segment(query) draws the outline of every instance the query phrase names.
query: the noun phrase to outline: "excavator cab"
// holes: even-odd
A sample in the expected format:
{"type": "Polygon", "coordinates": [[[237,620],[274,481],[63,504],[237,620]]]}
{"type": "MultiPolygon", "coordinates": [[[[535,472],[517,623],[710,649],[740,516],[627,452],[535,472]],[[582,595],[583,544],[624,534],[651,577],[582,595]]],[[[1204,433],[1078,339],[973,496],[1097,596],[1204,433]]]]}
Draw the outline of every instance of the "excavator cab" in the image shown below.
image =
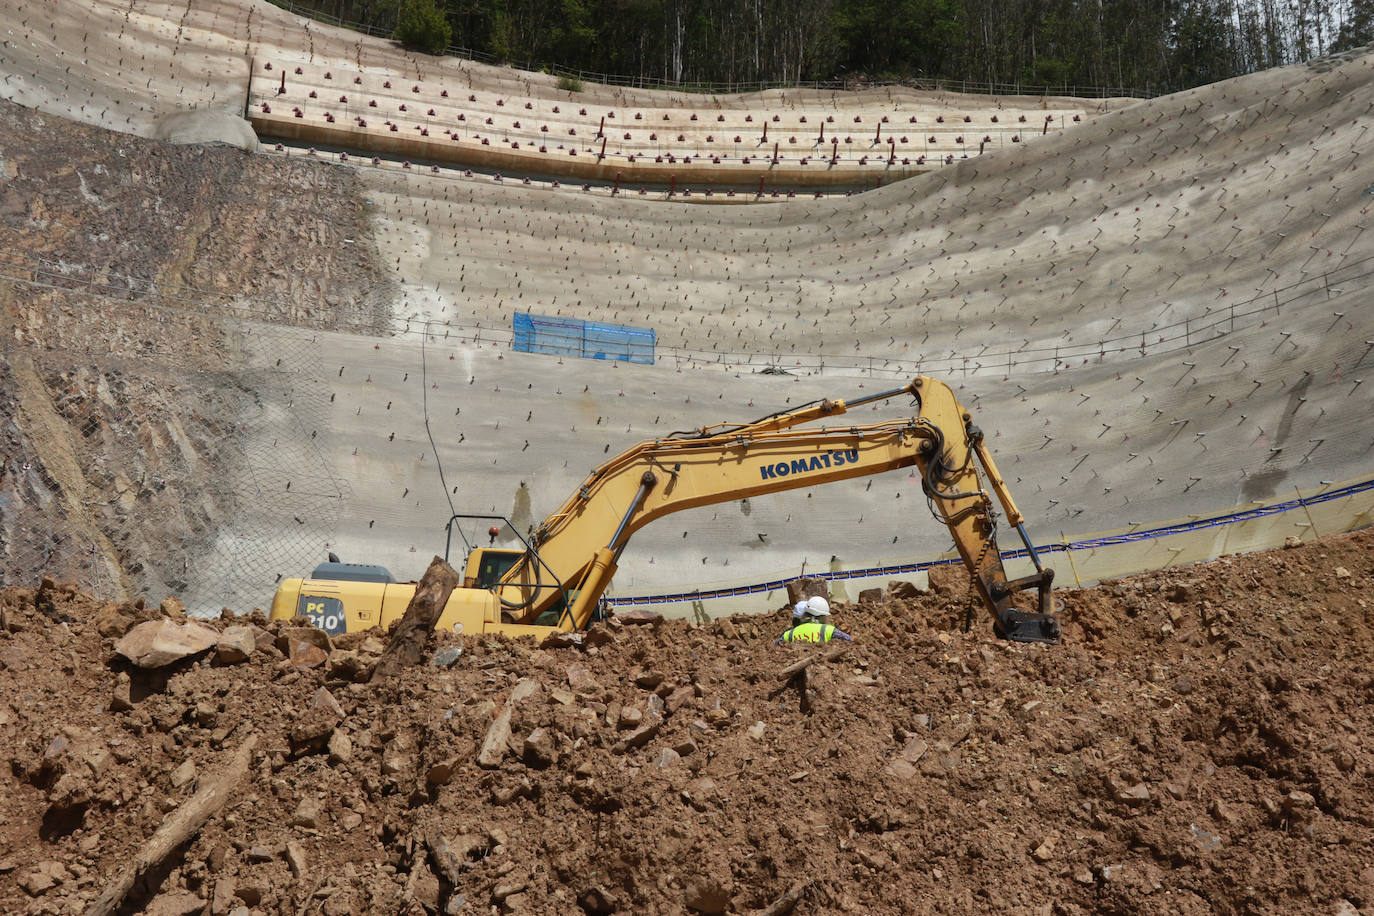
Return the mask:
{"type": "MultiPolygon", "coordinates": [[[[502,579],[525,555],[524,551],[506,549],[477,547],[470,552],[465,568],[463,583],[464,588],[488,590],[496,588],[502,579]]],[[[555,627],[566,608],[566,603],[560,600],[546,610],[534,621],[534,625],[555,627]]]]}
{"type": "Polygon", "coordinates": [[[475,548],[469,555],[465,570],[463,586],[467,588],[489,589],[495,586],[523,555],[524,551],[490,548],[475,548]]]}

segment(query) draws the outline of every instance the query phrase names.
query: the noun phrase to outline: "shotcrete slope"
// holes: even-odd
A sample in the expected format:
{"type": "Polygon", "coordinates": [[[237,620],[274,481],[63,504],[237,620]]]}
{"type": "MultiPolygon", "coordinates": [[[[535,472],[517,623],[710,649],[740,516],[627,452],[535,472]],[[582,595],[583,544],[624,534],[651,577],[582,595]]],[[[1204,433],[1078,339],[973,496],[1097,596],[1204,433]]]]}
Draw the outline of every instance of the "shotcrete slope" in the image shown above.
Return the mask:
{"type": "MultiPolygon", "coordinates": [[[[898,383],[919,372],[950,380],[987,430],[1037,541],[1223,510],[1367,475],[1372,422],[1361,374],[1372,358],[1373,318],[1359,308],[1371,246],[1363,225],[1374,168],[1358,155],[1371,103],[1371,57],[1357,51],[1342,58],[1267,72],[1102,114],[1060,132],[853,198],[709,208],[651,195],[622,197],[387,167],[358,166],[384,265],[399,288],[381,339],[243,325],[245,366],[280,376],[259,393],[266,407],[240,426],[244,451],[265,457],[229,486],[241,495],[215,549],[219,567],[238,571],[238,602],[262,603],[275,576],[299,573],[330,548],[416,575],[451,509],[508,513],[522,526],[554,508],[590,467],[640,438],[898,383]],[[630,323],[658,331],[658,366],[648,368],[510,353],[510,323],[516,310],[630,323]],[[287,485],[319,496],[321,510],[281,526],[287,485]],[[319,453],[327,460],[302,480],[296,455],[319,453]],[[793,377],[760,376],[765,365],[785,368],[793,377]]],[[[18,34],[4,50],[10,96],[64,116],[147,134],[171,111],[221,101],[254,46],[352,60],[355,67],[420,67],[392,45],[303,22],[267,5],[88,7],[105,32],[83,27],[74,7],[14,4],[18,34]],[[122,125],[96,95],[118,95],[122,125]]],[[[939,553],[949,539],[927,518],[915,479],[896,475],[695,512],[645,530],[627,555],[617,586],[641,591],[939,553]]],[[[513,107],[547,101],[539,77],[448,63],[513,107]]],[[[263,268],[296,281],[292,250],[265,252],[263,268]]],[[[588,96],[608,104],[658,99],[592,88],[588,96]]],[[[1287,519],[1244,546],[1300,532],[1287,519]]],[[[222,595],[202,595],[193,604],[216,608],[222,595]]],[[[1219,531],[1213,553],[1235,542],[1219,531]]],[[[1359,505],[1342,524],[1360,524],[1359,505]]]]}
{"type": "MultiPolygon", "coordinates": [[[[846,396],[923,371],[955,383],[987,429],[1037,540],[1228,510],[1369,472],[1370,392],[1358,382],[1370,360],[1371,316],[1358,307],[1373,250],[1364,229],[1374,168],[1357,154],[1373,92],[1369,56],[1263,73],[1111,113],[1014,154],[998,154],[847,200],[710,209],[634,199],[625,202],[367,172],[384,214],[381,246],[405,287],[398,314],[435,323],[430,410],[460,508],[509,511],[524,481],[537,521],[605,454],[660,431],[752,417],[820,397],[846,396]],[[512,354],[471,348],[476,328],[502,344],[512,311],[646,324],[659,332],[661,371],[512,354]],[[754,374],[767,364],[797,375],[785,380],[754,374]],[[463,363],[446,361],[455,336],[463,363]]],[[[693,582],[830,562],[872,562],[947,544],[926,518],[914,479],[872,486],[863,481],[696,514],[640,533],[621,576],[621,587],[693,582]]],[[[354,489],[361,512],[339,530],[351,550],[371,552],[363,532],[372,521],[436,531],[448,513],[432,470],[416,460],[428,444],[417,417],[372,432],[349,417],[418,406],[419,347],[403,339],[383,345],[386,368],[340,411],[340,468],[356,449],[371,465],[405,434],[413,457],[390,478],[353,474],[388,485],[354,489]]],[[[400,564],[414,539],[398,535],[379,553],[400,564]]],[[[1267,534],[1270,543],[1298,530],[1296,519],[1267,534]]]]}

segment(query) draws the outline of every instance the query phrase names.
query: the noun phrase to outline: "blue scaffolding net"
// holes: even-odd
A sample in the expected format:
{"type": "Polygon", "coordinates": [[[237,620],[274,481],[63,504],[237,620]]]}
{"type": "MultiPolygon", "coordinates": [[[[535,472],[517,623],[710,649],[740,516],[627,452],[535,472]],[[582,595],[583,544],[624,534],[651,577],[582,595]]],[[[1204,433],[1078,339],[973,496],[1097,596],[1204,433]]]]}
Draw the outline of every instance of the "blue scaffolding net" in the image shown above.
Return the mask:
{"type": "Polygon", "coordinates": [[[516,312],[514,319],[513,350],[521,352],[541,353],[592,359],[613,360],[652,365],[654,361],[656,333],[650,329],[516,312]]]}

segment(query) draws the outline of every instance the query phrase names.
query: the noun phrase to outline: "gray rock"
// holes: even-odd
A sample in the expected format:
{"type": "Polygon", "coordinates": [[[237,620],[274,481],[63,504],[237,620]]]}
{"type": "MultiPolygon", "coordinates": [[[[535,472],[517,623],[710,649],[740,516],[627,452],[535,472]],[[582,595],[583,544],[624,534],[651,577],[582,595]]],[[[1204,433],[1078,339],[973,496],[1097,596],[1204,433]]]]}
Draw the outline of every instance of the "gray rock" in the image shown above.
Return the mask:
{"type": "Polygon", "coordinates": [[[211,916],[225,916],[230,910],[235,898],[235,880],[231,877],[221,877],[215,881],[214,887],[211,898],[210,911],[211,916]]]}
{"type": "Polygon", "coordinates": [[[513,895],[525,891],[528,886],[528,881],[524,880],[512,880],[499,883],[493,888],[492,895],[493,899],[499,902],[505,900],[513,895]]]}
{"type": "Polygon", "coordinates": [[[425,773],[425,783],[430,786],[439,786],[446,785],[452,780],[456,767],[456,760],[449,760],[432,765],[425,773]]]}
{"type": "Polygon", "coordinates": [[[599,692],[600,684],[585,666],[578,664],[574,664],[567,667],[566,672],[569,685],[575,693],[582,694],[599,692]]]}
{"type": "Polygon", "coordinates": [[[290,739],[293,751],[298,755],[315,752],[323,749],[329,737],[339,723],[339,717],[331,710],[318,707],[313,707],[306,710],[293,724],[290,734],[290,739]]]}
{"type": "Polygon", "coordinates": [[[300,844],[293,840],[286,843],[286,856],[288,865],[295,877],[299,878],[306,872],[308,861],[304,851],[300,844]]]}
{"type": "Polygon", "coordinates": [[[599,648],[616,642],[616,637],[610,630],[604,627],[594,627],[586,632],[584,643],[587,647],[599,648]]]}
{"type": "Polygon", "coordinates": [[[108,708],[113,712],[122,712],[133,708],[131,688],[131,681],[127,673],[121,671],[117,677],[117,683],[111,694],[108,708]]]}
{"type": "Polygon", "coordinates": [[[1114,787],[1114,796],[1116,801],[1126,804],[1131,807],[1137,807],[1143,805],[1149,801],[1151,797],[1147,785],[1139,783],[1128,787],[1120,786],[1114,787]]]}
{"type": "Polygon", "coordinates": [[[893,598],[901,600],[908,600],[916,598],[921,594],[920,589],[913,583],[903,580],[892,580],[887,583],[886,593],[893,598]]]}
{"type": "Polygon", "coordinates": [[[511,726],[512,706],[506,705],[493,721],[484,739],[477,758],[479,766],[490,770],[498,767],[505,756],[511,735],[511,726]]]}
{"type": "Polygon", "coordinates": [[[659,612],[643,609],[637,609],[616,613],[615,619],[624,624],[659,626],[663,621],[663,616],[659,612]]]}
{"type": "Polygon", "coordinates": [[[524,678],[519,681],[512,690],[509,702],[513,705],[519,705],[525,701],[537,698],[543,689],[540,682],[532,678],[524,678]]]}
{"type": "Polygon", "coordinates": [[[207,901],[193,893],[185,891],[174,891],[160,895],[150,902],[143,911],[146,916],[189,916],[200,913],[204,908],[207,901]]]}
{"type": "Polygon", "coordinates": [[[552,631],[540,643],[541,649],[569,648],[582,645],[583,639],[583,634],[564,631],[552,631]]]}
{"type": "Polygon", "coordinates": [[[1289,813],[1310,811],[1316,807],[1316,802],[1314,796],[1301,790],[1293,790],[1282,799],[1282,808],[1289,813]]]}
{"type": "Polygon", "coordinates": [[[292,826],[313,829],[319,829],[322,823],[323,815],[322,807],[319,801],[312,797],[306,797],[301,801],[292,815],[290,821],[292,826]]]}
{"type": "Polygon", "coordinates": [[[528,765],[538,768],[545,768],[556,762],[558,757],[554,735],[550,729],[541,727],[533,730],[525,739],[523,743],[523,758],[528,765]]]}
{"type": "Polygon", "coordinates": [[[322,710],[337,719],[342,719],[345,713],[341,705],[329,690],[324,687],[319,687],[312,696],[310,707],[313,709],[322,710]]]}
{"type": "Polygon", "coordinates": [[[196,774],[196,768],[194,762],[188,759],[174,769],[168,777],[173,788],[180,788],[193,780],[196,774]]]}
{"type": "Polygon", "coordinates": [[[691,737],[686,737],[672,745],[672,749],[680,756],[685,757],[693,754],[699,749],[697,744],[691,737]]]}
{"type": "Polygon", "coordinates": [[[625,753],[628,749],[641,747],[658,735],[664,721],[656,718],[646,722],[642,725],[625,735],[612,749],[613,753],[625,753]]]}
{"type": "Polygon", "coordinates": [[[334,765],[344,764],[350,761],[352,757],[352,742],[350,738],[344,731],[336,728],[331,734],[328,740],[327,748],[329,756],[329,762],[334,765]]]}
{"type": "Polygon", "coordinates": [[[463,652],[462,646],[451,645],[443,648],[436,652],[431,658],[429,664],[434,667],[445,668],[450,668],[459,660],[463,652]]]}

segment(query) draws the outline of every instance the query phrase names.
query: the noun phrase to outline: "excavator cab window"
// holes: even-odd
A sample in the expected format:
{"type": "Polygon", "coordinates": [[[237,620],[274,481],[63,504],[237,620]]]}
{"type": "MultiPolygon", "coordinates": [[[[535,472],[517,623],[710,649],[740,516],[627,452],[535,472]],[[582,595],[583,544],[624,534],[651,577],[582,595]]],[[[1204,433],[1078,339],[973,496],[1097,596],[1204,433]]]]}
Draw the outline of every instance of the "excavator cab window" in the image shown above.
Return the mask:
{"type": "Polygon", "coordinates": [[[561,599],[547,610],[540,614],[535,621],[536,625],[553,627],[558,626],[561,617],[566,609],[566,603],[561,599]]]}
{"type": "MultiPolygon", "coordinates": [[[[559,626],[562,618],[569,606],[569,602],[576,602],[578,590],[573,590],[567,594],[567,600],[560,598],[535,620],[535,625],[554,627],[559,626]]],[[[599,601],[590,618],[591,623],[604,621],[612,615],[605,600],[599,601]]]]}
{"type": "Polygon", "coordinates": [[[496,585],[499,581],[515,564],[524,555],[522,551],[504,550],[492,550],[488,549],[482,551],[476,578],[476,588],[489,589],[496,585]]]}

